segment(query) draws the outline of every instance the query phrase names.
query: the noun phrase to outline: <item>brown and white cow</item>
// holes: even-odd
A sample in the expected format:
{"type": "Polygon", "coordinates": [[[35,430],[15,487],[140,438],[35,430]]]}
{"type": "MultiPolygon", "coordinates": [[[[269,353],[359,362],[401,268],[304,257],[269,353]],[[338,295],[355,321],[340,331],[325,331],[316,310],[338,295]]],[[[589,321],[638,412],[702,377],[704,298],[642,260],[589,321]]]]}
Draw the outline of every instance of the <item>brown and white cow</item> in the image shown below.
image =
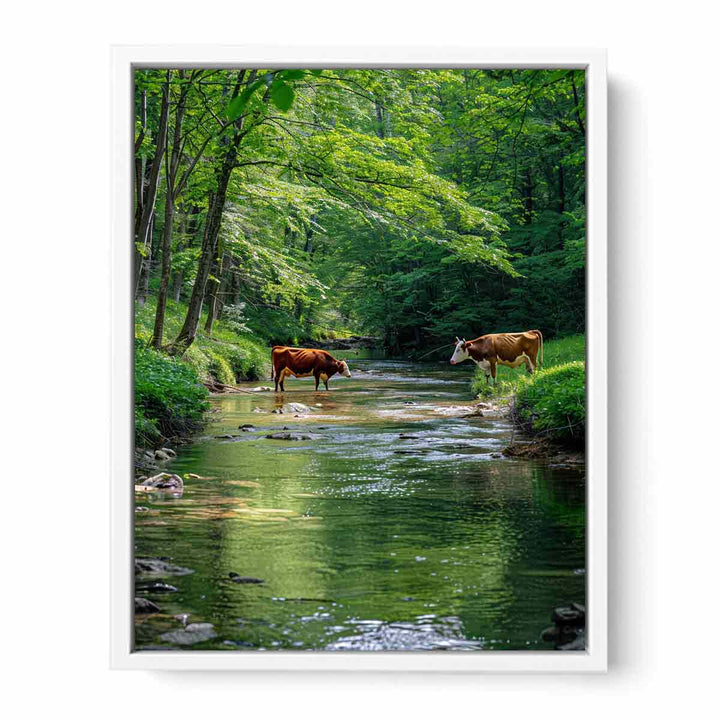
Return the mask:
{"type": "Polygon", "coordinates": [[[315,376],[315,391],[317,391],[321,379],[328,390],[328,381],[334,374],[340,374],[349,378],[351,375],[346,361],[333,358],[327,351],[318,349],[307,349],[282,346],[273,346],[272,351],[272,368],[271,379],[275,379],[275,392],[278,392],[278,386],[284,393],[284,379],[288,376],[302,377],[315,376]]]}
{"type": "Polygon", "coordinates": [[[456,343],[454,352],[450,360],[450,364],[456,364],[470,358],[485,371],[486,381],[492,376],[493,380],[497,381],[496,370],[498,364],[504,365],[515,368],[524,362],[528,372],[532,374],[537,367],[538,353],[542,362],[543,358],[543,335],[538,329],[519,333],[500,333],[484,335],[471,341],[461,340],[456,337],[456,343]]]}

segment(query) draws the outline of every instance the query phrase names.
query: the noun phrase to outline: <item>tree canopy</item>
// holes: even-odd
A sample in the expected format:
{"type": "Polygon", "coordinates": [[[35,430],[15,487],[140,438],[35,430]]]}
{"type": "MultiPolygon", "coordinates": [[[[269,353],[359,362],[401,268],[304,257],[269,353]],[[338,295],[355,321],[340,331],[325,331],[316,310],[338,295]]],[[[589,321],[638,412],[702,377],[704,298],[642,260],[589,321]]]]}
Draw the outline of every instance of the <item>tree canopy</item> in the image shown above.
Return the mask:
{"type": "Polygon", "coordinates": [[[578,70],[453,70],[145,69],[135,73],[136,132],[135,257],[136,300],[141,306],[150,293],[158,297],[153,345],[180,355],[192,344],[204,311],[206,332],[224,312],[243,330],[273,343],[293,343],[351,330],[381,336],[388,352],[399,353],[449,342],[454,336],[537,328],[550,336],[584,331],[585,193],[585,74],[578,70]],[[187,318],[177,338],[165,336],[164,315],[168,298],[187,304],[187,318]]]}

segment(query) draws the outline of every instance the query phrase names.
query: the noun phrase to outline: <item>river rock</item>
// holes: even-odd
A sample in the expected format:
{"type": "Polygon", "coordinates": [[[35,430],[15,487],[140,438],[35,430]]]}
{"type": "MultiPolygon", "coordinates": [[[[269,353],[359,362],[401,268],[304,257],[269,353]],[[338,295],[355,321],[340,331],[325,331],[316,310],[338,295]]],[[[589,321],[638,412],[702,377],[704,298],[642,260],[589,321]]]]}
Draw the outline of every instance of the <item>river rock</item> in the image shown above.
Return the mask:
{"type": "Polygon", "coordinates": [[[173,458],[177,456],[177,454],[173,449],[164,447],[160,449],[162,450],[161,451],[173,458]]]}
{"type": "Polygon", "coordinates": [[[178,588],[174,586],[167,583],[160,582],[156,582],[148,585],[139,586],[137,589],[145,592],[154,593],[170,593],[177,592],[178,588]]]}
{"type": "Polygon", "coordinates": [[[580,632],[574,639],[569,642],[561,644],[557,646],[557,650],[564,651],[585,651],[586,649],[585,636],[584,632],[580,632]]]}
{"type": "Polygon", "coordinates": [[[254,413],[265,413],[266,411],[259,407],[254,407],[252,411],[254,413]]]}
{"type": "Polygon", "coordinates": [[[562,606],[554,608],[551,614],[553,625],[542,631],[541,635],[542,641],[553,642],[556,650],[585,651],[585,635],[586,613],[584,604],[572,602],[569,606],[562,606]]]}
{"type": "Polygon", "coordinates": [[[229,576],[232,581],[239,584],[261,584],[265,582],[263,579],[261,579],[249,576],[242,576],[234,572],[230,572],[229,576]]]}
{"type": "Polygon", "coordinates": [[[421,436],[416,434],[404,433],[399,434],[399,439],[403,440],[416,439],[420,439],[421,436]]]}
{"type": "Polygon", "coordinates": [[[287,406],[287,412],[301,414],[305,414],[313,412],[313,409],[308,406],[301,403],[290,402],[287,406]]]}
{"type": "Polygon", "coordinates": [[[162,461],[166,461],[171,459],[171,456],[168,454],[163,450],[156,450],[154,454],[155,459],[158,460],[162,461]]]}
{"type": "Polygon", "coordinates": [[[240,425],[238,429],[245,431],[248,431],[252,429],[255,429],[255,425],[249,423],[245,423],[245,424],[240,425]]]}
{"type": "Polygon", "coordinates": [[[436,413],[447,416],[460,417],[467,417],[476,414],[476,408],[473,406],[450,406],[446,407],[440,407],[433,409],[436,413]]]}
{"type": "Polygon", "coordinates": [[[171,564],[166,558],[150,557],[144,558],[135,558],[134,564],[135,568],[135,574],[139,575],[154,576],[177,576],[189,574],[195,571],[191,569],[171,564]]]}
{"type": "Polygon", "coordinates": [[[322,436],[314,433],[294,432],[276,432],[264,436],[268,439],[272,439],[290,441],[296,441],[320,439],[322,436]]]}
{"type": "Polygon", "coordinates": [[[182,490],[183,486],[183,480],[178,474],[160,473],[145,480],[139,484],[144,487],[149,487],[157,489],[173,489],[182,490]]]}
{"type": "Polygon", "coordinates": [[[250,389],[249,392],[257,393],[262,392],[270,392],[274,389],[273,388],[269,386],[258,386],[250,389]]]}
{"type": "Polygon", "coordinates": [[[149,512],[149,508],[145,506],[136,506],[134,510],[137,513],[149,512]]]}
{"type": "Polygon", "coordinates": [[[286,411],[282,408],[276,408],[271,411],[272,414],[284,414],[285,412],[286,411]]]}
{"type": "Polygon", "coordinates": [[[152,614],[160,612],[160,607],[150,600],[145,598],[135,597],[134,600],[135,614],[152,614]]]}
{"type": "Polygon", "coordinates": [[[190,645],[206,641],[214,638],[217,636],[211,623],[192,623],[180,630],[167,632],[161,635],[160,639],[165,642],[182,645],[190,645]]]}
{"type": "Polygon", "coordinates": [[[153,474],[157,472],[158,468],[157,462],[155,460],[153,452],[141,449],[136,449],[135,452],[134,461],[135,471],[136,475],[143,474],[153,474]]]}
{"type": "Polygon", "coordinates": [[[583,606],[578,605],[567,607],[557,607],[553,610],[551,618],[556,625],[560,625],[585,626],[585,612],[583,606]]]}

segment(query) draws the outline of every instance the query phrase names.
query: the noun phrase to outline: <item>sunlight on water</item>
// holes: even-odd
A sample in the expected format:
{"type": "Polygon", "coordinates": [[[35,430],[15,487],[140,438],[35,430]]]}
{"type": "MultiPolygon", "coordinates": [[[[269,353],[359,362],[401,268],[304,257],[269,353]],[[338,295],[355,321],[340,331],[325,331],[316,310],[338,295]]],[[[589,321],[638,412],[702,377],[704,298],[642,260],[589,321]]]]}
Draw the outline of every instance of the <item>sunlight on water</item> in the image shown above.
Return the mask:
{"type": "Polygon", "coordinates": [[[353,360],[351,379],[332,378],[329,392],[313,393],[312,379],[288,380],[285,394],[264,393],[221,396],[212,400],[217,411],[199,441],[182,449],[166,469],[182,474],[193,473],[205,479],[188,478],[181,497],[154,495],[137,497],[135,540],[137,557],[163,557],[193,573],[160,578],[168,591],[139,576],[136,596],[149,598],[161,608],[161,614],[135,617],[137,649],[188,649],[261,650],[444,650],[551,649],[539,639],[554,606],[585,600],[585,484],[583,468],[552,468],[543,463],[506,459],[500,454],[512,431],[507,422],[497,417],[462,418],[448,407],[468,405],[468,369],[374,360],[353,360]],[[277,431],[317,435],[315,439],[273,440],[264,436],[277,431]],[[292,401],[311,407],[309,414],[274,413],[292,401]],[[236,582],[230,572],[265,582],[236,582]]]}

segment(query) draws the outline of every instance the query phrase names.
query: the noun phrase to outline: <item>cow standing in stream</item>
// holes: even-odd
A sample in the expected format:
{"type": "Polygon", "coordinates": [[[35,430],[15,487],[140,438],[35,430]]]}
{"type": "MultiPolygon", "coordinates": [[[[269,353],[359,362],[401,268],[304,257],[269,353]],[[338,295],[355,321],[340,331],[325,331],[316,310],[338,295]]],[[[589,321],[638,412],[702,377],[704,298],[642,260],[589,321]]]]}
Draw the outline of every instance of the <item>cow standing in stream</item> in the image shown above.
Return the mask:
{"type": "Polygon", "coordinates": [[[326,350],[295,348],[275,345],[272,349],[272,364],[271,379],[275,379],[275,393],[279,389],[284,392],[284,379],[289,375],[300,377],[314,376],[315,382],[315,391],[317,391],[321,379],[324,384],[328,391],[328,381],[334,374],[339,374],[349,378],[351,376],[346,360],[336,360],[326,350]]]}
{"type": "Polygon", "coordinates": [[[486,382],[491,376],[496,383],[496,372],[498,363],[514,368],[525,362],[528,373],[533,374],[538,364],[538,354],[542,363],[543,358],[543,335],[538,329],[519,333],[501,333],[484,335],[471,341],[461,340],[456,337],[455,350],[449,362],[454,365],[470,358],[485,371],[486,382]]]}

